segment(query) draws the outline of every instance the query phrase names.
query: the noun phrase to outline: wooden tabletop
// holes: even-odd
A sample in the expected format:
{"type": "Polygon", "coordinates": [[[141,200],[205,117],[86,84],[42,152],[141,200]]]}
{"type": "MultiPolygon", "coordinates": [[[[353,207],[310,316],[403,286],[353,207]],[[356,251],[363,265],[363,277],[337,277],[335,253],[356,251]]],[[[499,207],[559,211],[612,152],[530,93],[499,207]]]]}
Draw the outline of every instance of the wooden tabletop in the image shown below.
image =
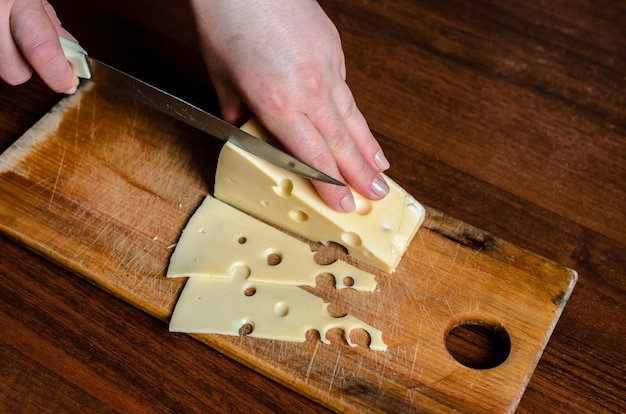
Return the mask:
{"type": "MultiPolygon", "coordinates": [[[[626,410],[624,310],[626,288],[626,1],[600,2],[578,0],[567,2],[473,2],[451,1],[321,2],[341,33],[347,61],[349,83],[361,108],[392,164],[390,176],[410,185],[417,200],[579,272],[579,281],[519,405],[519,412],[618,412],[626,410]],[[421,174],[402,177],[409,164],[421,174]]],[[[169,333],[166,325],[0,235],[0,411],[55,412],[321,412],[323,407],[231,360],[186,335],[169,333]]],[[[216,102],[202,64],[187,6],[163,0],[73,2],[58,0],[53,3],[65,25],[92,54],[215,112],[216,102]]],[[[60,99],[36,79],[18,88],[0,84],[0,150],[6,149],[60,99]]]]}

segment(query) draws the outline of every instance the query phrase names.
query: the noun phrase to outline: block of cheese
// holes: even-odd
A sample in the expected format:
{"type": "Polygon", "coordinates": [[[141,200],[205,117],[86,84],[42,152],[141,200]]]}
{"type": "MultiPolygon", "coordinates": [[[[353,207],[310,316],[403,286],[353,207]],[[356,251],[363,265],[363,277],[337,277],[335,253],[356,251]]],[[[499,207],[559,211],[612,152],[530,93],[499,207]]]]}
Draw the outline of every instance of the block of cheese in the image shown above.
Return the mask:
{"type": "MultiPolygon", "coordinates": [[[[273,165],[227,142],[220,153],[217,170],[214,195],[221,200],[249,214],[308,239],[322,243],[335,242],[344,246],[352,257],[389,273],[393,272],[425,217],[425,210],[413,197],[388,177],[384,177],[390,188],[389,194],[380,201],[372,201],[353,191],[357,211],[350,213],[341,213],[330,208],[319,196],[310,181],[273,165]]],[[[253,119],[241,128],[253,135],[266,139],[268,133],[253,119]]]]}
{"type": "Polygon", "coordinates": [[[234,267],[246,267],[250,270],[249,281],[296,286],[315,286],[317,276],[323,273],[331,273],[335,278],[337,288],[344,288],[348,286],[356,290],[373,291],[376,286],[375,276],[340,260],[326,265],[317,264],[314,259],[314,254],[309,245],[208,195],[186,225],[173,253],[167,272],[167,277],[212,277],[230,278],[234,267]]]}
{"type": "Polygon", "coordinates": [[[370,336],[370,348],[376,350],[387,350],[382,338],[382,332],[350,315],[337,318],[332,317],[327,310],[328,303],[298,287],[277,284],[253,282],[250,278],[250,268],[243,266],[239,267],[235,266],[229,278],[193,277],[189,278],[178,300],[169,325],[170,331],[175,332],[239,335],[243,328],[248,336],[260,338],[303,342],[306,338],[306,331],[317,330],[323,343],[330,343],[325,334],[332,328],[343,329],[347,341],[351,346],[355,346],[350,337],[350,332],[355,329],[364,329],[370,336]]]}

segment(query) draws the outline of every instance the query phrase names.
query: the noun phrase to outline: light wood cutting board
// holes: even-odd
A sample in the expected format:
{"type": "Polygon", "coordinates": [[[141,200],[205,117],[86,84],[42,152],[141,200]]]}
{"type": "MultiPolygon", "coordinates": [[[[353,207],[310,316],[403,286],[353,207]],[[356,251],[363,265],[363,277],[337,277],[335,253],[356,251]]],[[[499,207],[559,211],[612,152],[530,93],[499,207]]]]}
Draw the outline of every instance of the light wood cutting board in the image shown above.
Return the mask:
{"type": "MultiPolygon", "coordinates": [[[[427,207],[427,218],[394,275],[378,275],[379,291],[371,293],[317,289],[337,313],[347,312],[382,330],[389,350],[381,353],[362,346],[350,348],[336,331],[329,346],[312,335],[304,344],[214,335],[195,335],[197,339],[281,383],[333,409],[350,412],[513,412],[576,282],[576,273],[427,207]],[[472,369],[451,356],[446,344],[457,336],[447,334],[456,325],[478,323],[510,338],[510,352],[504,362],[490,369],[472,369]]],[[[75,96],[65,98],[0,157],[0,231],[163,321],[168,320],[185,280],[163,277],[174,246],[186,222],[213,186],[215,166],[221,143],[126,98],[86,83],[75,96]]]]}

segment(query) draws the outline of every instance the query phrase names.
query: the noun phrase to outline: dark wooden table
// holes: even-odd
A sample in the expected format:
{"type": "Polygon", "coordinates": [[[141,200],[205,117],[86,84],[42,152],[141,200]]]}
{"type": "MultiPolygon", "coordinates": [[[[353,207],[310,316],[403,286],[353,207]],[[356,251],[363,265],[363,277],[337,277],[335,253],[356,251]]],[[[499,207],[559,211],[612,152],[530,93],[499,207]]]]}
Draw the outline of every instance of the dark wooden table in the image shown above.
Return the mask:
{"type": "MultiPolygon", "coordinates": [[[[540,2],[450,1],[321,2],[341,32],[348,65],[348,79],[360,107],[393,163],[390,174],[422,202],[580,272],[578,283],[519,406],[519,412],[622,412],[626,410],[625,354],[626,248],[626,1],[573,0],[540,2]],[[410,163],[418,175],[402,176],[410,163]]],[[[167,326],[0,235],[0,412],[320,412],[323,408],[184,335],[168,333],[167,326]]],[[[92,54],[214,111],[217,106],[199,54],[187,5],[161,0],[71,2],[57,0],[53,2],[66,26],[92,54]]],[[[0,151],[7,148],[60,98],[35,79],[21,87],[0,86],[0,151]]]]}

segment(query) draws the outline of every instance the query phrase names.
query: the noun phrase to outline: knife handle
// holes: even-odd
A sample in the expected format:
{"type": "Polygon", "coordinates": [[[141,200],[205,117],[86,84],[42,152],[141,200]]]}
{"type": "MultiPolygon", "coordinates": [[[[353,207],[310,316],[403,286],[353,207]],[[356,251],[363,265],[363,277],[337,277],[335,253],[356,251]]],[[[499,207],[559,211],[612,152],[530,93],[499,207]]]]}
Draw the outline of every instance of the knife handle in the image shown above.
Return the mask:
{"type": "Polygon", "coordinates": [[[87,52],[78,43],[63,37],[59,36],[59,40],[66,58],[71,65],[77,77],[87,79],[91,79],[91,71],[87,59],[87,52]]]}

